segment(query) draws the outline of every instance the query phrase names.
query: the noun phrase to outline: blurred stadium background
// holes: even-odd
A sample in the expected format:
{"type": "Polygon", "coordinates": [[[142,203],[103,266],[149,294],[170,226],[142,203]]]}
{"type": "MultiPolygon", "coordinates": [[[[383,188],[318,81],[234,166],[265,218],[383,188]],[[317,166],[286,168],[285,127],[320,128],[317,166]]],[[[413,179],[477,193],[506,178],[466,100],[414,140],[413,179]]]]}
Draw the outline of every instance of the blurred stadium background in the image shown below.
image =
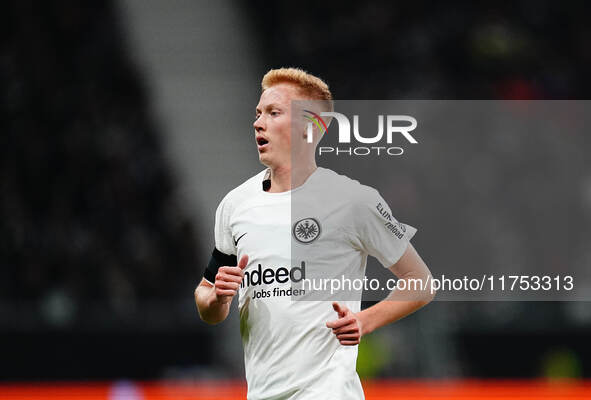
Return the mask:
{"type": "MultiPolygon", "coordinates": [[[[244,398],[243,362],[236,315],[214,329],[199,321],[192,296],[213,247],[213,215],[218,202],[226,192],[260,169],[252,139],[252,118],[262,74],[274,66],[300,66],[328,80],[337,99],[586,99],[591,89],[591,30],[588,2],[534,1],[459,3],[369,1],[346,4],[337,1],[309,2],[138,0],[112,1],[53,1],[7,0],[1,4],[0,110],[3,129],[0,135],[0,399],[79,399],[244,398]]],[[[368,398],[591,398],[591,345],[591,306],[587,303],[551,302],[435,302],[423,311],[364,339],[357,364],[368,398]]],[[[569,259],[556,261],[591,266],[591,156],[578,161],[572,196],[562,196],[550,187],[540,194],[559,201],[569,217],[553,216],[568,233],[560,251],[569,250],[569,259]],[[580,221],[585,228],[569,231],[569,221],[580,221]]],[[[436,193],[437,184],[424,175],[420,180],[406,178],[404,188],[415,193],[436,193]]],[[[521,249],[524,260],[543,247],[543,256],[552,259],[552,240],[544,238],[521,249]]],[[[429,265],[443,244],[416,236],[417,245],[429,265]]],[[[524,164],[539,166],[541,156],[553,154],[552,142],[544,142],[536,153],[522,155],[524,164]]],[[[533,212],[516,215],[506,229],[516,229],[540,217],[533,212]]],[[[403,204],[403,213],[420,215],[426,207],[403,204]]],[[[437,224],[431,216],[415,225],[437,224]]],[[[476,257],[494,257],[477,249],[476,257]]],[[[459,210],[454,219],[470,218],[459,210]]],[[[463,161],[458,147],[458,169],[463,161]]]]}

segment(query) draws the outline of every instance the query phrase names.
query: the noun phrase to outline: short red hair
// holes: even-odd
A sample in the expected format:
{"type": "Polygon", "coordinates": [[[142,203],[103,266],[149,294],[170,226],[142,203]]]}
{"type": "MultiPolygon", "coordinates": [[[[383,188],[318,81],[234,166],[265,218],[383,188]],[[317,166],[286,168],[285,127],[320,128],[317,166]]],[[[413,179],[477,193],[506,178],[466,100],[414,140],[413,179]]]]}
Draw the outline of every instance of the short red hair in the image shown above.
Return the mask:
{"type": "Polygon", "coordinates": [[[310,100],[322,100],[326,105],[327,110],[333,111],[333,98],[328,86],[323,80],[298,68],[280,68],[268,71],[264,76],[261,83],[263,93],[267,89],[277,84],[286,83],[292,84],[298,88],[301,95],[310,100]]]}

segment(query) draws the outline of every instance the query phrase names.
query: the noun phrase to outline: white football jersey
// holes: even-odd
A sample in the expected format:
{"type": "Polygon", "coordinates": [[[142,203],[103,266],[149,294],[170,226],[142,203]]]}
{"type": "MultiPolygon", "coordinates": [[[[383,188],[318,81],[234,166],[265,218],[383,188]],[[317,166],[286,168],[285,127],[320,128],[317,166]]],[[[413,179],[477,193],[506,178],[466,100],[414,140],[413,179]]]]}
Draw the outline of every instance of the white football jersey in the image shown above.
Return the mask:
{"type": "Polygon", "coordinates": [[[368,255],[376,257],[384,267],[390,267],[400,259],[416,229],[396,221],[386,203],[376,190],[325,168],[318,168],[302,185],[290,191],[272,194],[263,190],[263,182],[269,176],[266,169],[230,192],[221,202],[216,212],[215,243],[217,250],[228,255],[236,255],[238,260],[245,254],[250,258],[239,293],[240,327],[244,350],[248,400],[269,399],[363,399],[364,395],[356,369],[357,346],[342,346],[325,323],[338,318],[330,300],[338,301],[354,312],[360,311],[361,291],[350,293],[346,299],[327,296],[313,297],[309,286],[302,285],[304,279],[347,277],[351,279],[363,279],[368,255]]]}

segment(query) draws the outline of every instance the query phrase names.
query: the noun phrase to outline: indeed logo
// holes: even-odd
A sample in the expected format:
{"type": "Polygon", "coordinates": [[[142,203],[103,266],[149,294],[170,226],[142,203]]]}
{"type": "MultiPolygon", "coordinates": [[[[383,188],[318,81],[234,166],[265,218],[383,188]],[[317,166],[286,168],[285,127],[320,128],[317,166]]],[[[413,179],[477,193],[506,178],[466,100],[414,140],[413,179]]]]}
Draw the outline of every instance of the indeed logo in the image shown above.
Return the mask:
{"type": "Polygon", "coordinates": [[[292,267],[290,271],[284,267],[274,269],[270,267],[263,269],[261,264],[258,264],[257,268],[249,270],[244,272],[244,277],[240,287],[242,288],[246,286],[257,286],[263,284],[271,284],[275,282],[281,283],[285,283],[289,281],[294,282],[302,281],[305,277],[305,270],[306,266],[303,260],[300,267],[292,267]]]}
{"type": "MultiPolygon", "coordinates": [[[[346,115],[336,112],[321,112],[320,115],[308,110],[303,110],[309,114],[303,116],[310,121],[307,126],[307,143],[313,143],[313,125],[317,126],[320,132],[326,132],[327,126],[322,117],[332,117],[337,121],[339,129],[338,140],[340,144],[350,144],[353,136],[356,142],[364,144],[376,144],[383,140],[385,135],[386,144],[391,145],[395,134],[400,135],[411,144],[416,144],[419,142],[409,133],[417,128],[417,121],[414,117],[405,115],[378,115],[378,132],[373,136],[362,136],[359,131],[359,115],[353,115],[353,129],[351,129],[351,123],[346,115]],[[402,127],[399,123],[405,123],[402,127]]],[[[381,146],[338,147],[325,147],[319,147],[319,155],[325,153],[344,154],[362,156],[374,153],[378,155],[385,153],[389,155],[401,155],[405,151],[400,147],[381,146]]]]}

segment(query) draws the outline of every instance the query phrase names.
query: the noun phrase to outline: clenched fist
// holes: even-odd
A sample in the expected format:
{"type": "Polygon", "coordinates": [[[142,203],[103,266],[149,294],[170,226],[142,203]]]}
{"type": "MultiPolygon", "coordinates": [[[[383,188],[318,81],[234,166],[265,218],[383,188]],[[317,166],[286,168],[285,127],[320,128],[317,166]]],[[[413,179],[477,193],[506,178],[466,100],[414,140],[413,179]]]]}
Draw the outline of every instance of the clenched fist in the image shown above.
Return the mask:
{"type": "Polygon", "coordinates": [[[223,304],[231,302],[233,298],[237,293],[244,276],[244,270],[248,263],[248,256],[243,254],[237,266],[223,266],[219,268],[215,278],[214,286],[216,298],[219,303],[223,304]]]}
{"type": "Polygon", "coordinates": [[[338,313],[338,319],[326,323],[327,327],[332,329],[333,333],[339,341],[341,345],[359,345],[362,334],[361,322],[353,312],[346,307],[341,305],[337,302],[333,302],[333,309],[338,313]]]}

